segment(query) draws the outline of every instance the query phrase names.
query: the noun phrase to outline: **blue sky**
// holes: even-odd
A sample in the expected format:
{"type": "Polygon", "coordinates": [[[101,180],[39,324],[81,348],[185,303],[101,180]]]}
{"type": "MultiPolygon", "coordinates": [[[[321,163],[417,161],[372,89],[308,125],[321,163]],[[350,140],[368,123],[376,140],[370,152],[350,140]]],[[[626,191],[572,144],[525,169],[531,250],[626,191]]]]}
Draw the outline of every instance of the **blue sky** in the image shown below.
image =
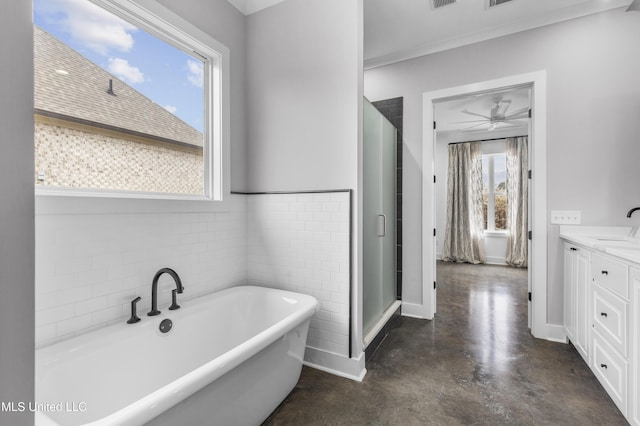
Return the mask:
{"type": "Polygon", "coordinates": [[[34,0],[34,23],[43,29],[172,113],[199,131],[203,132],[204,103],[202,85],[202,62],[97,6],[87,0],[34,0]]]}
{"type": "MultiPolygon", "coordinates": [[[[494,159],[494,182],[496,186],[502,183],[506,182],[506,154],[500,155],[493,155],[494,159]]],[[[483,182],[487,185],[489,180],[488,175],[489,171],[488,164],[488,156],[483,156],[482,161],[482,166],[483,182]]]]}

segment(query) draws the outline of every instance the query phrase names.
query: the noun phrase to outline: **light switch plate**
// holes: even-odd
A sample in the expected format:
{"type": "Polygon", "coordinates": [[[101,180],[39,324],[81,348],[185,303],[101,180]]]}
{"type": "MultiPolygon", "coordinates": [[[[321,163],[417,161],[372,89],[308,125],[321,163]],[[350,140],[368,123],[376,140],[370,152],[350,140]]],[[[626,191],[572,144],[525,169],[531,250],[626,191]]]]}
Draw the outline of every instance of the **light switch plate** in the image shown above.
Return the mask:
{"type": "Polygon", "coordinates": [[[573,224],[577,225],[581,224],[581,211],[551,211],[551,224],[573,224]]]}

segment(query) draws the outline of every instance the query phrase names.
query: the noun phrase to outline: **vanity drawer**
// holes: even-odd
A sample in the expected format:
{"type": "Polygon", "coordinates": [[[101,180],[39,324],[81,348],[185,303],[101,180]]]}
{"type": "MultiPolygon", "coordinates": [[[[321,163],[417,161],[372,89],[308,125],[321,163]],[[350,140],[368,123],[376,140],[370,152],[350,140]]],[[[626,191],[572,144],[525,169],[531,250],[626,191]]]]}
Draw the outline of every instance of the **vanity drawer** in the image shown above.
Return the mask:
{"type": "Polygon", "coordinates": [[[629,296],[628,285],[628,268],[625,264],[603,256],[593,253],[591,260],[591,274],[593,281],[621,296],[627,300],[629,296]]]}
{"type": "Polygon", "coordinates": [[[602,337],[596,330],[593,334],[593,347],[592,370],[614,402],[625,416],[627,408],[627,394],[628,366],[626,360],[621,357],[602,337]]]}
{"type": "Polygon", "coordinates": [[[627,356],[627,331],[628,303],[612,293],[602,288],[598,285],[593,285],[592,318],[594,328],[618,351],[624,356],[627,356]]]}

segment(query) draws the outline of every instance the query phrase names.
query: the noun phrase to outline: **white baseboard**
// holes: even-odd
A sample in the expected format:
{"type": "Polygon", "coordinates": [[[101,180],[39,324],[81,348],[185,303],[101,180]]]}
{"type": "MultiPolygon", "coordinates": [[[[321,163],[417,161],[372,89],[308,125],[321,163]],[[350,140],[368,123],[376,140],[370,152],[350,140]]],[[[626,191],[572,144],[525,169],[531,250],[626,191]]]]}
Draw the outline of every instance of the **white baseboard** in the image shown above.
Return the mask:
{"type": "Polygon", "coordinates": [[[567,343],[567,339],[564,327],[562,325],[546,324],[545,331],[545,337],[540,337],[550,341],[562,343],[567,343]]]}
{"type": "Polygon", "coordinates": [[[303,364],[309,367],[317,369],[325,372],[356,381],[361,382],[366,374],[364,351],[355,358],[350,358],[320,349],[307,346],[305,352],[303,364]]]}
{"type": "Polygon", "coordinates": [[[401,313],[402,316],[410,317],[415,318],[421,319],[425,319],[424,314],[424,309],[423,305],[419,304],[415,304],[406,302],[402,302],[401,313]]]}
{"type": "Polygon", "coordinates": [[[507,266],[506,259],[503,257],[489,257],[489,255],[486,259],[486,264],[490,265],[494,265],[507,266]]]}

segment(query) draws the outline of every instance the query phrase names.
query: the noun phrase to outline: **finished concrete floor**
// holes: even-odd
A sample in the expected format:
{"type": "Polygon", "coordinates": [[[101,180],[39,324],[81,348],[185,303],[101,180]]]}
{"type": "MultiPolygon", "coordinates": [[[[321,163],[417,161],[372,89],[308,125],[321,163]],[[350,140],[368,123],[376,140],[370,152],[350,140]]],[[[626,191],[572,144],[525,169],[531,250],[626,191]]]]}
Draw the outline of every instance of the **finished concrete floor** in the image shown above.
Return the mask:
{"type": "Polygon", "coordinates": [[[265,421],[264,425],[572,425],[624,425],[628,424],[574,348],[570,345],[534,339],[527,328],[527,305],[526,270],[495,266],[459,265],[439,262],[437,271],[438,287],[438,313],[433,322],[402,317],[367,363],[368,373],[361,384],[304,366],[299,383],[278,409],[265,421]]]}

